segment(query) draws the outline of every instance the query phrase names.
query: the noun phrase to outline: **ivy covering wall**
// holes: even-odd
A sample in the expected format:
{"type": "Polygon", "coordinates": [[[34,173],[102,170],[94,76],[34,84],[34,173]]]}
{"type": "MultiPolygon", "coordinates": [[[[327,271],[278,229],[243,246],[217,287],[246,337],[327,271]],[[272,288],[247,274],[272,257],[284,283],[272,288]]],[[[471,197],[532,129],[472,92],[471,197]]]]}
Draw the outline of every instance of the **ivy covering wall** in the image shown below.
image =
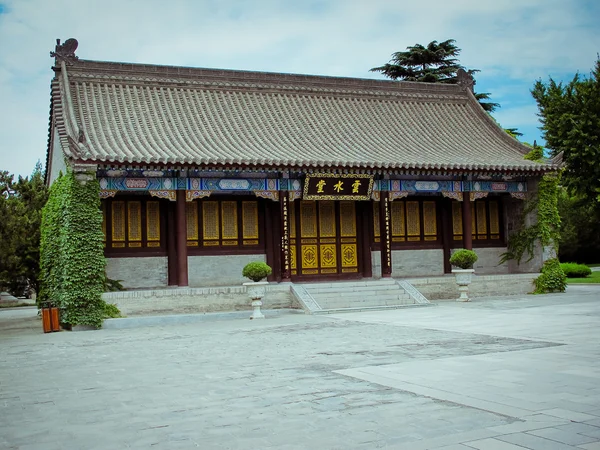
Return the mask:
{"type": "MultiPolygon", "coordinates": [[[[560,178],[560,173],[549,173],[544,175],[539,182],[537,193],[526,204],[518,231],[512,234],[508,239],[507,252],[502,255],[500,263],[510,260],[516,260],[518,264],[527,254],[529,262],[533,257],[537,241],[544,247],[552,247],[557,256],[561,223],[558,207],[558,197],[560,178]],[[526,216],[535,210],[537,218],[534,224],[526,226],[525,221],[526,216]]],[[[534,281],[535,287],[534,293],[557,292],[564,292],[566,286],[564,282],[566,278],[556,258],[551,258],[541,269],[542,275],[534,281]]]]}
{"type": "Polygon", "coordinates": [[[105,279],[105,262],[103,250],[102,215],[100,210],[99,185],[95,178],[84,183],[78,180],[71,171],[54,182],[50,189],[49,199],[43,210],[42,221],[40,257],[41,275],[41,288],[37,303],[50,302],[59,307],[61,312],[61,324],[70,326],[79,325],[87,325],[99,328],[103,321],[106,305],[102,298],[105,279]]]}

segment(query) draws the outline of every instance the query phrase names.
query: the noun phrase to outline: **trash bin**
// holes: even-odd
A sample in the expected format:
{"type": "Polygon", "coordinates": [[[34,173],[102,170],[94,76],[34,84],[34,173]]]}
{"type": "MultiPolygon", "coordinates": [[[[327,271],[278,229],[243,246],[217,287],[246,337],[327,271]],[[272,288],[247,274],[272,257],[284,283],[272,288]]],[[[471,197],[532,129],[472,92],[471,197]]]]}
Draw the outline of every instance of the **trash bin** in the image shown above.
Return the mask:
{"type": "Polygon", "coordinates": [[[59,313],[59,309],[49,303],[42,303],[42,322],[44,334],[45,333],[60,331],[59,313]]]}

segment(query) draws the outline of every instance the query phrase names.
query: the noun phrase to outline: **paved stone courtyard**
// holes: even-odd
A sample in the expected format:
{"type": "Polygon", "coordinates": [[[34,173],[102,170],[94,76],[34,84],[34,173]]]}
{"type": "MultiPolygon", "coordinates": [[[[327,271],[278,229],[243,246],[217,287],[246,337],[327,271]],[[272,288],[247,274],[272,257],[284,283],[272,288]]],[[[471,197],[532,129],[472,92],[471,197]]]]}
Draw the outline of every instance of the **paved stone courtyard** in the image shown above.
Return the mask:
{"type": "Polygon", "coordinates": [[[0,310],[0,448],[39,449],[201,448],[206,449],[444,449],[448,450],[571,449],[600,449],[600,286],[570,286],[567,294],[486,299],[464,304],[443,301],[429,307],[323,316],[284,314],[261,321],[235,319],[170,326],[43,334],[34,309],[0,310]]]}

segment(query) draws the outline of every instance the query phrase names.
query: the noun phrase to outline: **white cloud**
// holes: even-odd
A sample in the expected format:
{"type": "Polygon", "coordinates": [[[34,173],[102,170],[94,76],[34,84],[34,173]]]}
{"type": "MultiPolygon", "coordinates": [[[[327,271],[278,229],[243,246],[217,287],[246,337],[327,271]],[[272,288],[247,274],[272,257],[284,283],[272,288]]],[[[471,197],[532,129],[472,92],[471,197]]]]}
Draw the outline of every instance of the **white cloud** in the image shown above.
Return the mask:
{"type": "Polygon", "coordinates": [[[494,93],[496,89],[505,107],[496,115],[499,121],[525,127],[537,119],[532,101],[515,109],[507,87],[514,87],[516,97],[526,97],[534,79],[573,73],[578,70],[587,73],[593,64],[600,46],[600,32],[593,21],[599,8],[587,0],[567,2],[560,0],[498,0],[492,1],[468,0],[416,2],[381,0],[280,1],[276,0],[174,0],[168,3],[156,0],[54,0],[0,0],[5,5],[0,24],[0,168],[23,174],[29,174],[37,159],[45,160],[51,59],[47,53],[54,48],[54,38],[78,38],[80,46],[77,52],[80,58],[179,65],[364,77],[378,77],[367,69],[387,62],[391,53],[417,43],[454,38],[463,50],[460,60],[465,66],[482,69],[477,88],[494,93]]]}

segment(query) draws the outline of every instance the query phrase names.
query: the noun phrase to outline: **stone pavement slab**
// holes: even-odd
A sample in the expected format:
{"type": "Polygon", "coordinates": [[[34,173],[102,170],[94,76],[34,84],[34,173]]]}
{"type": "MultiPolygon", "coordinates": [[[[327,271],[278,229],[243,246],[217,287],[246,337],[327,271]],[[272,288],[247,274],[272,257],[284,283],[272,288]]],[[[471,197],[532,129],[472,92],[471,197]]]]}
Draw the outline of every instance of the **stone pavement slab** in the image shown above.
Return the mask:
{"type": "Polygon", "coordinates": [[[441,302],[431,308],[348,314],[330,317],[282,314],[259,321],[240,319],[75,333],[65,332],[43,335],[35,310],[0,312],[0,448],[75,448],[336,449],[432,449],[591,448],[600,440],[600,373],[599,344],[600,287],[569,288],[568,294],[489,299],[467,304],[441,302]]]}

